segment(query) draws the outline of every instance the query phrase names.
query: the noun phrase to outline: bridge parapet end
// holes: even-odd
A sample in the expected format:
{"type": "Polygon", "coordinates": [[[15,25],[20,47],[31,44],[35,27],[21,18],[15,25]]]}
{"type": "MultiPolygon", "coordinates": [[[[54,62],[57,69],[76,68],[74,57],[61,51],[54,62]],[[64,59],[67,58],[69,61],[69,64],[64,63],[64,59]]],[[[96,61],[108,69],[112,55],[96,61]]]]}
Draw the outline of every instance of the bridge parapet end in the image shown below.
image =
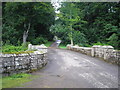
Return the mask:
{"type": "Polygon", "coordinates": [[[102,54],[104,55],[102,55],[105,60],[110,58],[110,57],[113,53],[114,48],[111,46],[102,46],[101,50],[102,48],[102,54]]]}
{"type": "Polygon", "coordinates": [[[71,44],[67,44],[66,48],[67,46],[67,49],[71,49],[72,44],[71,46],[71,44]]]}
{"type": "Polygon", "coordinates": [[[35,45],[29,44],[28,47],[28,51],[31,50],[35,50],[40,51],[46,53],[47,53],[47,47],[43,44],[39,45],[35,45]]]}

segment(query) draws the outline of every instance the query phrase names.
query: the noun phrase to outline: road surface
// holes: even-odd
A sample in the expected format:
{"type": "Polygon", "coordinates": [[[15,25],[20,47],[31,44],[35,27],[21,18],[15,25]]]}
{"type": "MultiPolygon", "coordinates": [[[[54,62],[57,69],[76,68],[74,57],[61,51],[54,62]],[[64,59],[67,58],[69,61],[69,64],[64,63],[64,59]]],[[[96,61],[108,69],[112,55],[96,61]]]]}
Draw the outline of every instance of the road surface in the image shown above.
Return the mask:
{"type": "Polygon", "coordinates": [[[67,50],[57,49],[49,49],[48,52],[48,61],[49,61],[47,65],[41,70],[33,73],[33,75],[37,75],[39,76],[32,81],[24,84],[24,88],[118,88],[118,67],[117,65],[113,65],[105,62],[97,58],[89,56],[76,52],[67,50]]]}
{"type": "Polygon", "coordinates": [[[50,47],[54,47],[54,48],[58,47],[61,42],[61,40],[56,40],[55,42],[50,45],[50,47]]]}

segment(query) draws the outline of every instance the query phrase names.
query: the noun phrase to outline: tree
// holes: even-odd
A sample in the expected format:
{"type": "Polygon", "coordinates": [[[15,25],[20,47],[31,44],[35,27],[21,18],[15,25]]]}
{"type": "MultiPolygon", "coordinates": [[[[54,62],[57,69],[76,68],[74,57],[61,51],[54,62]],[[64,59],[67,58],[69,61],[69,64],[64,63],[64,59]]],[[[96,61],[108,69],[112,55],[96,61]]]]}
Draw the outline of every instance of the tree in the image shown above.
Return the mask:
{"type": "Polygon", "coordinates": [[[60,14],[58,15],[61,20],[65,23],[66,27],[68,27],[69,31],[68,30],[69,34],[69,37],[71,41],[71,45],[73,45],[73,29],[74,31],[73,25],[74,27],[76,23],[80,22],[80,18],[78,14],[78,7],[77,9],[73,3],[65,3],[65,1],[62,5],[62,7],[60,9],[60,14]]]}
{"type": "MultiPolygon", "coordinates": [[[[119,37],[120,37],[119,32],[118,34],[120,26],[118,19],[119,21],[120,17],[120,6],[119,8],[120,2],[100,2],[94,3],[89,2],[83,3],[85,2],[80,2],[78,3],[73,3],[75,4],[77,8],[81,8],[79,12],[80,14],[82,11],[83,15],[83,20],[87,21],[87,24],[84,24],[82,29],[79,29],[81,32],[85,34],[87,39],[91,44],[97,42],[108,43],[108,41],[110,45],[113,45],[114,46],[111,41],[111,44],[110,43],[108,39],[113,33],[116,33],[116,36],[119,37]]],[[[115,38],[118,39],[115,41],[119,42],[119,38],[115,38]]],[[[120,48],[117,46],[115,46],[115,48],[120,48]]]]}
{"type": "MultiPolygon", "coordinates": [[[[12,28],[14,28],[10,30],[18,35],[12,36],[20,40],[22,39],[24,40],[22,40],[25,45],[26,41],[26,40],[30,40],[32,42],[31,38],[34,39],[37,35],[37,37],[42,35],[47,35],[49,34],[45,34],[49,32],[49,28],[54,22],[55,18],[55,14],[54,9],[50,3],[40,2],[37,3],[37,2],[32,3],[28,2],[9,2],[5,3],[5,4],[3,8],[3,25],[4,23],[3,31],[3,40],[9,39],[4,35],[6,32],[6,34],[8,33],[9,35],[8,28],[6,27],[12,28]],[[40,29],[45,29],[43,30],[40,29]]],[[[11,38],[10,41],[12,42],[11,38]]],[[[14,44],[17,42],[15,41],[16,42],[12,44],[14,44]]],[[[11,37],[10,35],[9,37],[11,37]]]]}
{"type": "Polygon", "coordinates": [[[69,35],[68,28],[65,27],[67,26],[59,24],[55,24],[51,26],[50,31],[52,34],[56,36],[62,40],[62,43],[66,44],[69,43],[68,40],[69,42],[68,33],[69,35]]]}

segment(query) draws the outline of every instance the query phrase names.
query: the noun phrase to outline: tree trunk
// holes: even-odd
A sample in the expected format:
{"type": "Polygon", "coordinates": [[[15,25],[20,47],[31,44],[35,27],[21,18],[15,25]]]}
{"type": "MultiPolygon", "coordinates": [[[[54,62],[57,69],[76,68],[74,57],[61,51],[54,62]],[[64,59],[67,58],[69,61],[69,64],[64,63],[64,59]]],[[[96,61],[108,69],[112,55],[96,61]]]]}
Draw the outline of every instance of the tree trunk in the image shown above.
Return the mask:
{"type": "Polygon", "coordinates": [[[24,24],[24,29],[25,27],[26,31],[24,31],[23,36],[23,45],[26,45],[27,37],[28,37],[28,33],[30,29],[30,23],[29,23],[27,28],[26,24],[24,24]]]}
{"type": "Polygon", "coordinates": [[[73,40],[72,29],[72,24],[71,26],[71,45],[73,45],[73,40]]]}
{"type": "Polygon", "coordinates": [[[26,31],[24,31],[23,36],[23,44],[25,44],[27,39],[28,33],[27,35],[26,31]]]}
{"type": "MultiPolygon", "coordinates": [[[[71,36],[70,34],[71,38],[71,45],[73,45],[73,40],[72,29],[72,24],[70,24],[71,36]]],[[[71,9],[70,12],[70,19],[72,19],[71,14],[71,9]]]]}

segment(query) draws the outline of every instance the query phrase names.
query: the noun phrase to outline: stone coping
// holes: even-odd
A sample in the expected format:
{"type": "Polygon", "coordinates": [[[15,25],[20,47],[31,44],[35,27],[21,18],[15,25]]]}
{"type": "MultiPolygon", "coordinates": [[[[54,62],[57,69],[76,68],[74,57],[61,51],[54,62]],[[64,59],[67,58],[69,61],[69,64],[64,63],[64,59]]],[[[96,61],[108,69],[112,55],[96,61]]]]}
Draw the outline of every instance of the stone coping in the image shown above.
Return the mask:
{"type": "Polygon", "coordinates": [[[108,48],[111,49],[109,48],[113,49],[115,47],[109,46],[103,46],[99,45],[95,45],[91,47],[96,48],[101,48],[99,47],[104,48],[108,48]]]}
{"type": "Polygon", "coordinates": [[[42,52],[42,53],[39,51],[35,51],[32,53],[27,53],[15,54],[5,54],[1,53],[0,56],[1,57],[7,57],[18,56],[22,56],[35,55],[42,54],[46,54],[48,52],[42,52]]]}

